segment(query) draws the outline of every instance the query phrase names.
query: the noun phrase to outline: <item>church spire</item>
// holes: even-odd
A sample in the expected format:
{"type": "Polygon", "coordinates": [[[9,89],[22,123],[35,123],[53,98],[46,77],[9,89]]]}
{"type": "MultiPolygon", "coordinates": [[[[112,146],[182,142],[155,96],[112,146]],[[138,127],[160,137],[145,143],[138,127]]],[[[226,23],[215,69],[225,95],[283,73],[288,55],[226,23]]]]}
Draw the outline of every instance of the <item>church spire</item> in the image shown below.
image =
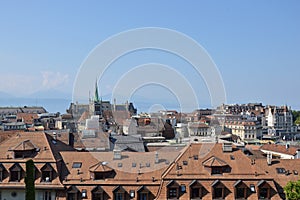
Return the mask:
{"type": "Polygon", "coordinates": [[[99,102],[100,101],[99,97],[98,88],[97,81],[96,79],[95,88],[95,93],[94,98],[94,102],[99,102]]]}

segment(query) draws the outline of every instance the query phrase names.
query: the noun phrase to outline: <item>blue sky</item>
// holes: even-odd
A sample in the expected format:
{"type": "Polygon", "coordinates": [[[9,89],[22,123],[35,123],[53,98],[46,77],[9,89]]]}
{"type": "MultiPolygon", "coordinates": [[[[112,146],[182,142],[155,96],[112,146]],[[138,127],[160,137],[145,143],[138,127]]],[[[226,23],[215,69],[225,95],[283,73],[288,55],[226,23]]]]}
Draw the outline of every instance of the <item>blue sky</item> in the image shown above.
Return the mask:
{"type": "MultiPolygon", "coordinates": [[[[223,78],[227,96],[227,103],[262,102],[266,104],[289,104],[295,109],[300,109],[300,95],[299,91],[300,81],[300,1],[294,1],[149,1],[0,1],[0,63],[1,69],[0,92],[18,97],[29,97],[36,94],[35,98],[41,98],[46,97],[47,91],[58,91],[71,98],[74,80],[81,64],[91,51],[101,42],[111,36],[130,29],[145,27],[159,27],[171,29],[181,32],[191,37],[206,49],[217,66],[223,78]]],[[[126,65],[128,69],[137,64],[152,62],[165,63],[172,65],[180,64],[185,65],[182,60],[169,55],[148,51],[136,53],[118,61],[119,66],[126,65]],[[132,63],[132,59],[140,62],[132,63]]],[[[147,94],[151,91],[151,95],[161,104],[169,97],[174,101],[174,97],[163,89],[156,86],[147,86],[137,91],[134,95],[150,98],[147,94]]],[[[117,64],[99,83],[102,96],[109,95],[112,87],[118,77],[119,69],[117,64]]],[[[203,105],[207,105],[209,96],[202,80],[198,80],[191,75],[188,81],[197,86],[196,92],[203,105]]],[[[188,73],[188,67],[183,67],[182,73],[188,73]]]]}

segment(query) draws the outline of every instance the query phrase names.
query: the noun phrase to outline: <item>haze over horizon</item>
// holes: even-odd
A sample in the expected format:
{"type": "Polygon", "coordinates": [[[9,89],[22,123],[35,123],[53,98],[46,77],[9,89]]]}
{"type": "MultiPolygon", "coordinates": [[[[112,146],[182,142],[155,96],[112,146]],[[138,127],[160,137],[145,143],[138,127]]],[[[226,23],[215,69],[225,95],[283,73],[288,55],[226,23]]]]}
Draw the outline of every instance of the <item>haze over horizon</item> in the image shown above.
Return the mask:
{"type": "MultiPolygon", "coordinates": [[[[237,103],[260,102],[266,104],[289,105],[296,110],[300,109],[300,93],[297,92],[300,81],[298,77],[300,70],[300,15],[299,11],[300,1],[253,1],[249,2],[231,1],[222,2],[214,1],[194,1],[187,3],[176,1],[156,1],[142,2],[136,1],[124,2],[120,1],[108,2],[54,1],[50,2],[26,1],[0,2],[0,18],[1,22],[0,53],[1,76],[0,83],[0,107],[17,102],[31,103],[23,99],[33,99],[32,105],[36,105],[44,99],[54,98],[66,100],[61,107],[67,108],[66,103],[72,99],[73,85],[81,65],[90,53],[97,45],[113,35],[132,29],[147,27],[158,27],[175,30],[192,38],[206,50],[218,68],[224,83],[228,103],[237,103]]],[[[210,105],[210,95],[203,77],[196,76],[191,69],[191,65],[181,58],[166,52],[146,49],[125,55],[112,64],[105,74],[98,81],[101,96],[106,100],[110,100],[110,96],[114,87],[123,75],[137,66],[147,63],[159,63],[172,67],[186,78],[195,91],[200,107],[206,107],[210,105]]],[[[137,103],[137,107],[146,109],[156,103],[168,109],[178,106],[176,94],[172,94],[168,87],[153,84],[142,86],[128,99],[137,103]],[[141,106],[143,99],[149,100],[149,105],[141,106]]],[[[93,93],[94,85],[86,89],[86,96],[81,97],[88,101],[89,93],[93,93]]],[[[128,97],[119,97],[117,103],[123,103],[128,97]]],[[[91,79],[96,81],[98,75],[92,75],[91,79]]]]}

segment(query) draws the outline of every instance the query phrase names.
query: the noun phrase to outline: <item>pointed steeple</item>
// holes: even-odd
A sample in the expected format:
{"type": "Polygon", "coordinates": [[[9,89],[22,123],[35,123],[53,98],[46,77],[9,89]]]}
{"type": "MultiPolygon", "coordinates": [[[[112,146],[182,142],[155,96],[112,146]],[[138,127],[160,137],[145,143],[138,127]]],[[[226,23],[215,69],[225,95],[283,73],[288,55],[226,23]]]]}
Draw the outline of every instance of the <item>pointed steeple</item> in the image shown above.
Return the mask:
{"type": "Polygon", "coordinates": [[[95,88],[95,93],[94,98],[94,102],[99,102],[100,101],[99,97],[98,88],[97,81],[96,79],[95,88]]]}

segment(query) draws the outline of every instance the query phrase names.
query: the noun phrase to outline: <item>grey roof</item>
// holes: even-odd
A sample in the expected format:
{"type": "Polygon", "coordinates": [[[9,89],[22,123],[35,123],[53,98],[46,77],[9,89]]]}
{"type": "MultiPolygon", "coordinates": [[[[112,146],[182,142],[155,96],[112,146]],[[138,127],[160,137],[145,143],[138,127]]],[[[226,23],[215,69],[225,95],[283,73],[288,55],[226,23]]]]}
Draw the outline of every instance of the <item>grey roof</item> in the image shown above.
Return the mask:
{"type": "Polygon", "coordinates": [[[0,114],[3,115],[11,114],[22,113],[35,113],[39,114],[41,113],[45,113],[47,112],[45,108],[41,107],[34,107],[36,106],[30,107],[25,106],[23,107],[0,107],[0,114]]]}
{"type": "Polygon", "coordinates": [[[141,152],[145,152],[144,144],[141,137],[128,136],[124,136],[118,135],[117,136],[113,136],[114,139],[116,139],[115,146],[114,144],[114,149],[118,149],[122,151],[132,151],[141,152]]]}

